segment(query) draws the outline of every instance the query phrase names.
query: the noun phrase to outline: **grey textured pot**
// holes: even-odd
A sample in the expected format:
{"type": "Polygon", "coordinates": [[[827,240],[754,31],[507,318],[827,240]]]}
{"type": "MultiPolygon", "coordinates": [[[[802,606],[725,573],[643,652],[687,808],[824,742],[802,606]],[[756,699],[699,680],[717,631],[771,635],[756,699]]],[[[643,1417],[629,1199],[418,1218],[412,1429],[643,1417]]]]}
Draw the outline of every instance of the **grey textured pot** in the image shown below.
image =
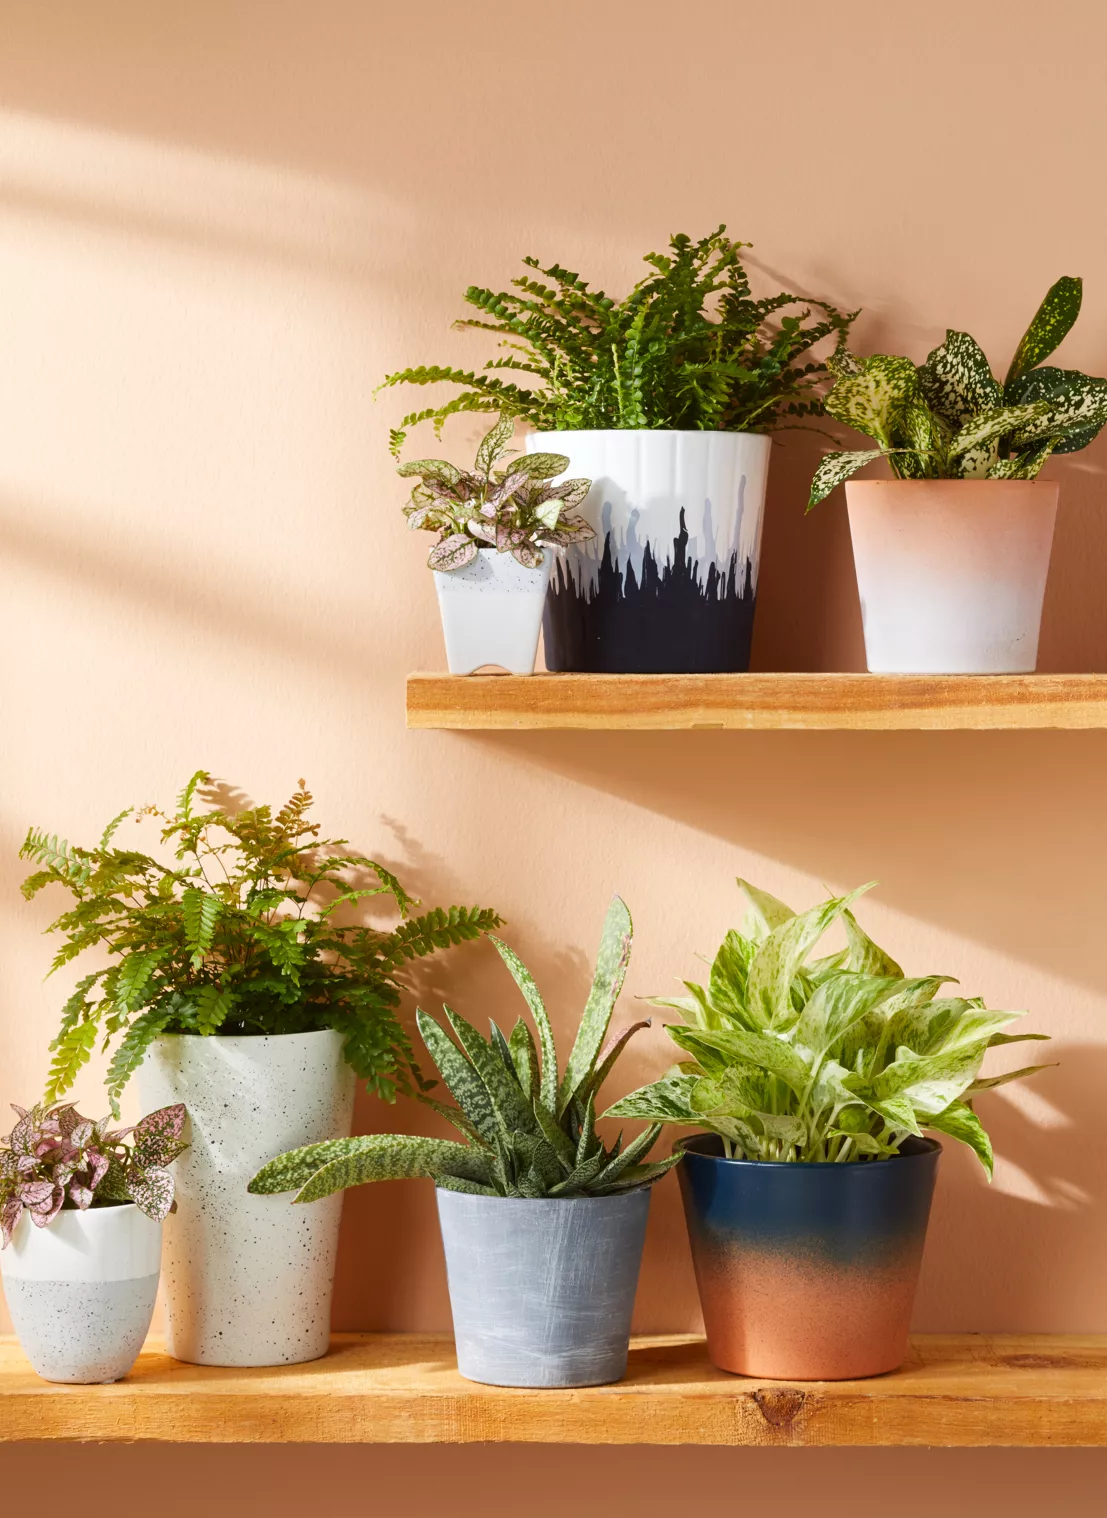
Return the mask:
{"type": "Polygon", "coordinates": [[[437,1200],[446,1260],[459,1372],[470,1380],[495,1385],[533,1387],[569,1387],[603,1384],[620,1380],[626,1369],[632,1311],[643,1249],[650,1194],[647,1187],[621,1196],[532,1200],[477,1196],[438,1189],[437,1200]]]}

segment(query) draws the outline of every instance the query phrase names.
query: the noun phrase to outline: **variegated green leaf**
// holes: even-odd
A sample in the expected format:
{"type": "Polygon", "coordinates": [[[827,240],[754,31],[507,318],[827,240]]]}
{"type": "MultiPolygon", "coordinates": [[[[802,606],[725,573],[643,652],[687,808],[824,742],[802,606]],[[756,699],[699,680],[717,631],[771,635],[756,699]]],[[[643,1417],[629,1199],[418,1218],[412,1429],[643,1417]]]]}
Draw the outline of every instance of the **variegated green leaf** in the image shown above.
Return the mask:
{"type": "Polygon", "coordinates": [[[435,1020],[420,1008],[415,1015],[419,1033],[444,1082],[465,1116],[485,1141],[491,1143],[500,1130],[486,1085],[467,1059],[435,1020]]]}
{"type": "Polygon", "coordinates": [[[1004,401],[1003,392],[994,377],[982,349],[968,333],[948,330],[945,342],[930,353],[925,364],[918,371],[920,390],[928,406],[956,432],[978,413],[998,408],[1004,401]]]}
{"type": "Polygon", "coordinates": [[[1056,349],[1075,323],[1080,310],[1082,298],[1082,280],[1077,277],[1063,276],[1051,286],[1017,348],[1007,375],[1006,383],[1008,387],[1023,374],[1041,364],[1056,349]]]}
{"type": "Polygon", "coordinates": [[[997,479],[1009,479],[1032,480],[1036,478],[1044,464],[1055,450],[1055,442],[1051,440],[1040,446],[1027,449],[1009,458],[997,460],[989,470],[988,478],[997,479]]]}
{"type": "Polygon", "coordinates": [[[795,918],[796,914],[791,908],[774,896],[739,877],[736,883],[747,901],[747,911],[743,931],[746,937],[762,939],[774,930],[795,918]]]}
{"type": "Polygon", "coordinates": [[[553,1110],[557,1107],[558,1076],[556,1052],[552,1028],[542,997],[532,976],[512,949],[494,934],[489,937],[515,980],[527,1003],[538,1031],[541,1056],[540,1089],[542,1100],[549,1109],[553,1110]]]}
{"type": "Polygon", "coordinates": [[[1054,441],[1054,452],[1061,453],[1076,451],[1091,442],[1107,421],[1107,380],[1093,378],[1074,371],[1049,370],[1045,375],[1040,371],[1027,375],[1017,388],[1023,392],[1026,403],[1037,403],[1043,408],[1038,414],[1012,430],[1012,445],[1019,450],[1032,443],[1049,439],[1054,441]]]}
{"type": "Polygon", "coordinates": [[[1030,426],[1046,415],[1048,403],[1044,401],[1018,406],[1005,406],[977,415],[958,432],[950,443],[948,451],[950,459],[956,459],[1005,435],[1013,435],[1019,430],[1030,426]]]}
{"type": "Polygon", "coordinates": [[[614,896],[610,904],[605,919],[591,988],[559,1089],[557,1103],[558,1114],[563,1113],[580,1087],[588,1082],[605,1039],[613,1010],[622,988],[632,948],[633,928],[629,911],[620,897],[614,896]]]}
{"type": "Polygon", "coordinates": [[[991,1142],[979,1119],[970,1107],[959,1101],[953,1103],[941,1113],[935,1114],[926,1119],[926,1127],[955,1139],[969,1146],[979,1158],[990,1179],[993,1174],[994,1162],[991,1142]]]}
{"type": "Polygon", "coordinates": [[[763,1027],[785,1027],[792,1022],[791,986],[797,972],[811,950],[830,926],[853,901],[873,887],[871,882],[844,896],[833,898],[775,928],[760,946],[750,966],[747,984],[748,1005],[752,1016],[763,1027]]]}
{"type": "Polygon", "coordinates": [[[849,950],[849,966],[851,970],[875,976],[903,978],[903,971],[896,961],[877,945],[859,925],[854,914],[848,908],[842,914],[849,950]]]}
{"type": "Polygon", "coordinates": [[[824,401],[825,411],[836,419],[871,437],[885,449],[892,448],[897,423],[905,405],[919,393],[916,367],[909,359],[890,355],[876,355],[861,361],[860,373],[839,378],[824,401]]]}
{"type": "Polygon", "coordinates": [[[833,452],[824,456],[817,468],[813,477],[806,509],[809,511],[841,484],[866,465],[885,455],[885,449],[833,452]]]}
{"type": "Polygon", "coordinates": [[[620,1118],[639,1119],[653,1122],[695,1125],[698,1116],[690,1101],[699,1077],[683,1075],[666,1077],[630,1093],[608,1108],[602,1115],[606,1118],[620,1118]]]}

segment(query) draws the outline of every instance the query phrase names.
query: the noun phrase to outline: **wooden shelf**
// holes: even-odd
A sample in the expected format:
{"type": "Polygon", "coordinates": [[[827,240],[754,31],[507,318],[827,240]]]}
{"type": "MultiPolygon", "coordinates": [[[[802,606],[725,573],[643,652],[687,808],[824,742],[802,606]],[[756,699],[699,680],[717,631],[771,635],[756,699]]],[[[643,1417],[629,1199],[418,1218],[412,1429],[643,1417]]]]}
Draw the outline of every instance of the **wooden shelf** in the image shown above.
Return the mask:
{"type": "Polygon", "coordinates": [[[512,1390],[481,1386],[458,1376],[449,1338],[405,1335],[338,1335],[327,1358],[306,1365],[252,1370],[207,1369],[175,1362],[152,1340],[127,1379],[110,1386],[61,1386],[42,1382],[30,1369],[14,1339],[0,1339],[0,1440],[135,1441],[238,1443],[525,1443],[840,1446],[1107,1446],[1107,1337],[924,1336],[915,1339],[906,1366],[890,1375],[864,1381],[794,1384],[752,1380],[720,1373],[706,1359],[702,1340],[676,1336],[635,1340],[625,1381],[616,1385],[569,1391],[512,1390]]]}
{"type": "Polygon", "coordinates": [[[407,724],[409,728],[470,730],[575,729],[889,730],[1080,729],[1107,728],[1107,675],[903,676],[859,674],[589,675],[567,674],[455,676],[419,673],[407,677],[407,724]]]}

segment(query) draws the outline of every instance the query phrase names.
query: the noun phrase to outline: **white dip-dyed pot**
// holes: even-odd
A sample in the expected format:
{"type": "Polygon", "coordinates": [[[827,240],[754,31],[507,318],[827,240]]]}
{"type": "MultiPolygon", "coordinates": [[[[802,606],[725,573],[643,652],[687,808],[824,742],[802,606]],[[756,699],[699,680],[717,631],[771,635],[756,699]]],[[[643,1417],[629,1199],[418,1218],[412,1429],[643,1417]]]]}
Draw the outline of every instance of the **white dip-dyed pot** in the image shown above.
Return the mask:
{"type": "Polygon", "coordinates": [[[533,674],[552,559],[551,550],[545,550],[541,567],[529,570],[509,554],[485,547],[467,566],[451,571],[433,571],[443,629],[449,672],[466,675],[488,664],[515,674],[533,674]]]}
{"type": "Polygon", "coordinates": [[[771,441],[766,435],[733,432],[626,429],[541,432],[527,436],[527,451],[557,452],[570,458],[569,476],[590,478],[593,485],[580,510],[597,534],[591,541],[557,550],[545,616],[545,657],[549,669],[618,673],[685,673],[741,671],[748,669],[771,441]]]}
{"type": "Polygon", "coordinates": [[[22,1346],[35,1371],[47,1381],[85,1384],[112,1382],[127,1374],[135,1362],[149,1328],[157,1296],[163,1228],[130,1203],[60,1211],[45,1229],[36,1228],[25,1210],[7,1247],[0,1251],[0,1270],[11,1318],[22,1346]]]}
{"type": "Polygon", "coordinates": [[[469,1380],[496,1385],[530,1387],[570,1387],[613,1383],[625,1375],[633,1306],[644,1242],[650,1191],[646,1188],[610,1197],[523,1199],[480,1196],[437,1189],[436,1196],[444,1246],[459,1372],[469,1380]]]}
{"type": "Polygon", "coordinates": [[[862,613],[868,670],[885,673],[983,674],[1033,672],[1036,667],[1041,616],[1060,488],[1056,482],[1003,480],[924,480],[920,481],[849,481],[846,486],[850,527],[862,613]]]}
{"type": "Polygon", "coordinates": [[[326,1031],[265,1037],[165,1036],[153,1043],[138,1074],[145,1111],[183,1101],[188,1111],[188,1148],[174,1164],[177,1209],[165,1223],[165,1279],[169,1354],[191,1363],[230,1366],[262,1366],[310,1361],[327,1353],[342,1194],[309,1206],[293,1206],[288,1196],[253,1196],[246,1189],[254,1173],[277,1154],[312,1143],[349,1136],[356,1078],[342,1056],[342,1034],[326,1031]]]}

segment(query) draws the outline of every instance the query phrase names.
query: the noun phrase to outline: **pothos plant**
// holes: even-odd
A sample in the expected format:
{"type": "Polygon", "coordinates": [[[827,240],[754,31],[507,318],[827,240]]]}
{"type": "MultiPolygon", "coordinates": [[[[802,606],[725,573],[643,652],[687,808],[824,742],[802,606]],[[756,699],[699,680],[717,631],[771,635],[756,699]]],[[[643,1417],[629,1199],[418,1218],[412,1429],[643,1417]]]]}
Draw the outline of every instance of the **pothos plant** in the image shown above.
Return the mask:
{"type": "Polygon", "coordinates": [[[863,466],[884,457],[898,479],[1034,479],[1049,456],[1086,448],[1107,421],[1107,380],[1043,364],[1074,325],[1081,306],[1082,280],[1064,276],[1051,287],[1018,346],[1003,384],[998,383],[980,346],[968,333],[950,330],[921,366],[904,357],[877,355],[861,360],[841,346],[828,362],[837,379],[824,402],[826,413],[873,439],[877,446],[870,450],[832,452],[823,458],[812,481],[808,510],[863,466]]]}
{"type": "Polygon", "coordinates": [[[784,292],[755,300],[740,256],[745,243],[728,239],[724,225],[695,243],[684,233],[672,238],[667,252],[644,255],[651,271],[620,301],[591,286],[575,272],[528,257],[522,261],[533,272],[515,279],[509,292],[469,286],[464,299],[480,313],[455,325],[497,333],[506,355],[488,360],[482,373],[439,366],[409,368],[387,375],[381,387],[449,383],[463,387],[460,394],[441,405],[411,412],[391,435],[393,453],[399,456],[409,426],[430,419],[438,430],[451,413],[478,411],[522,418],[543,430],[638,428],[765,431],[784,421],[820,413],[825,364],[808,356],[822,338],[845,335],[856,313],[844,314],[826,303],[784,292]]]}
{"type": "Polygon", "coordinates": [[[497,462],[509,453],[514,426],[510,417],[501,418],[481,440],[473,471],[462,471],[446,460],[416,460],[399,467],[400,476],[420,478],[404,511],[410,528],[438,531],[439,539],[426,560],[432,570],[452,571],[472,562],[480,549],[489,547],[509,554],[525,568],[540,568],[545,546],[563,546],[595,537],[593,529],[576,511],[591,487],[588,479],[568,479],[555,484],[551,480],[570,466],[565,455],[537,452],[520,456],[508,466],[496,469],[497,462]]]}
{"type": "Polygon", "coordinates": [[[98,1122],[81,1117],[72,1104],[39,1105],[28,1110],[14,1105],[19,1120],[9,1135],[0,1141],[0,1248],[8,1244],[24,1210],[36,1227],[46,1228],[63,1208],[79,1209],[131,1202],[153,1220],[161,1222],[173,1207],[174,1183],[168,1166],[187,1146],[182,1137],[186,1109],[180,1103],[146,1115],[134,1128],[110,1129],[110,1118],[98,1122]]]}
{"type": "Polygon", "coordinates": [[[609,1149],[595,1129],[598,1092],[630,1038],[649,1022],[638,1021],[605,1044],[611,1016],[623,982],[631,950],[632,924],[625,904],[615,896],[606,917],[592,986],[566,1067],[559,1077],[555,1044],[548,1014],[535,982],[513,951],[497,937],[492,939],[531,1011],[538,1037],[537,1047],[527,1023],[520,1017],[507,1037],[493,1021],[489,1039],[448,1007],[444,1010],[456,1042],[437,1021],[420,1011],[419,1032],[456,1105],[443,1104],[422,1091],[419,1098],[456,1126],[465,1142],[401,1135],[371,1135],[319,1143],[276,1157],[253,1178],[248,1189],[257,1195],[297,1190],[296,1202],[309,1202],[369,1181],[418,1176],[430,1177],[444,1189],[490,1196],[548,1198],[615,1195],[651,1183],[677,1162],[674,1157],[648,1164],[645,1158],[661,1131],[659,1122],[624,1146],[620,1135],[609,1149]]]}
{"type": "Polygon", "coordinates": [[[348,849],[346,839],[320,838],[320,826],[307,818],[313,799],[304,782],[276,814],[267,804],[237,810],[223,806],[207,772],[198,770],[180,793],[174,812],[144,807],[136,817],[157,819],[169,862],[118,844],[117,831],[132,809],[115,817],[93,849],[75,845],[32,827],[20,853],[41,867],[23,883],[28,900],[51,884],[63,885],[76,902],[48,927],[64,938],[51,966],[52,973],[88,950],[106,951],[113,962],[82,977],[64,1008],[46,1091],[48,1103],[69,1089],[99,1040],[115,1047],[108,1073],[108,1096],[118,1117],[118,1096],[153,1040],[161,1034],[274,1035],[333,1029],[343,1034],[345,1059],[377,1094],[391,1100],[397,1088],[408,1091],[413,1074],[411,1042],[398,1017],[404,965],[494,929],[502,919],[488,908],[452,907],[409,916],[416,903],[386,867],[348,849]],[[362,903],[381,896],[393,899],[401,923],[385,931],[342,918],[362,903]]]}
{"type": "Polygon", "coordinates": [[[605,1115],[693,1125],[720,1135],[726,1156],[769,1161],[860,1162],[894,1156],[908,1138],[932,1130],[968,1144],[991,1175],[993,1148],[972,1103],[976,1093],[1034,1074],[1041,1064],[989,1077],[979,1073],[988,1049],[1047,1035],[1006,1032],[1024,1013],[988,1010],[980,999],[938,995],[948,976],[911,977],[860,928],[849,906],[868,886],[798,914],[770,895],[739,880],[750,906],[742,932],[728,932],[711,966],[707,987],[686,981],[689,997],[658,1002],[679,1012],[683,1021],[667,1030],[685,1057],[674,1072],[618,1101],[605,1115]],[[827,929],[839,918],[845,925],[847,949],[813,961],[809,956],[827,929]]]}

